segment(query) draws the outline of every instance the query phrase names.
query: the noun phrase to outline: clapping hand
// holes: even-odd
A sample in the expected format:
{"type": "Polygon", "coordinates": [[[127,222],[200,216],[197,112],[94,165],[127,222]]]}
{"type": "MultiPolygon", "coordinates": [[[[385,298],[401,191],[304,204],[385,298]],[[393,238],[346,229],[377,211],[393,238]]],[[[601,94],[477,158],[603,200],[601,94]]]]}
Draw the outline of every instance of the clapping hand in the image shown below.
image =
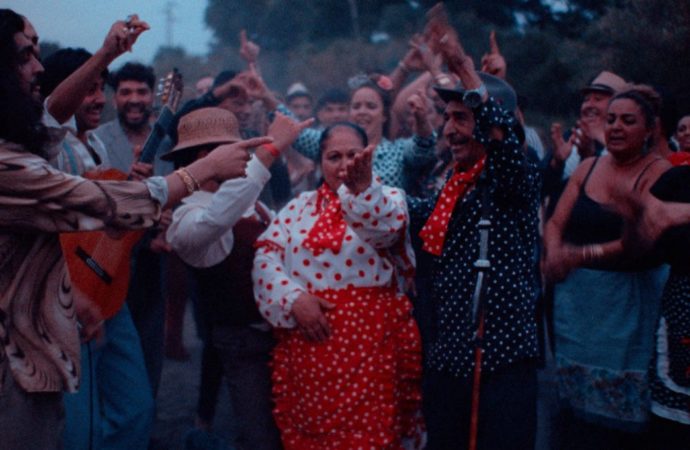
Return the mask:
{"type": "Polygon", "coordinates": [[[425,41],[424,37],[419,34],[415,34],[409,42],[410,48],[403,59],[402,64],[409,70],[421,71],[428,70],[432,72],[440,70],[441,61],[432,51],[425,41]]]}
{"type": "Polygon", "coordinates": [[[563,131],[561,123],[556,122],[551,125],[550,134],[553,145],[553,153],[552,164],[555,166],[562,166],[571,153],[574,143],[575,133],[573,133],[567,141],[563,137],[563,131]]]}

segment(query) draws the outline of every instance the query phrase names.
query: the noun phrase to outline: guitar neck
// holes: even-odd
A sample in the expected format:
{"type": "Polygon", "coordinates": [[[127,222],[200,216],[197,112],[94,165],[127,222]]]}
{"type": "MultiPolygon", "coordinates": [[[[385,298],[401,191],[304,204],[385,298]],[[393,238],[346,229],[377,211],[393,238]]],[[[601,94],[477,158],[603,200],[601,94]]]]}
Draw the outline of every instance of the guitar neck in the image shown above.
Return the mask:
{"type": "Polygon", "coordinates": [[[162,142],[168,134],[173,123],[174,115],[170,108],[165,105],[161,110],[157,120],[154,124],[151,132],[147,138],[138,161],[151,164],[154,160],[157,152],[162,142]]]}

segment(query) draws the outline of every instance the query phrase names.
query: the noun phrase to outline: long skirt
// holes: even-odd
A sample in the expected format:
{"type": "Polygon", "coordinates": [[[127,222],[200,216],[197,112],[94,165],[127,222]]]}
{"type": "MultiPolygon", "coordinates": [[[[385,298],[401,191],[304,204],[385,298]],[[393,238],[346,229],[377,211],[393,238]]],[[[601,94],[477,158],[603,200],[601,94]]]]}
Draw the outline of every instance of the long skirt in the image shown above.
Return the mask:
{"type": "Polygon", "coordinates": [[[273,358],[273,392],[276,405],[274,414],[286,450],[336,449],[401,449],[404,443],[420,438],[423,425],[419,412],[421,407],[421,347],[418,329],[412,317],[410,300],[392,290],[384,288],[355,288],[351,289],[321,291],[312,293],[336,305],[326,315],[332,334],[325,342],[317,343],[307,341],[298,330],[282,330],[278,332],[278,341],[273,358]]]}
{"type": "Polygon", "coordinates": [[[624,272],[578,269],[572,272],[565,281],[555,286],[554,322],[556,363],[559,395],[564,404],[579,418],[596,425],[628,432],[637,432],[646,428],[650,409],[648,378],[648,371],[653,352],[654,332],[658,318],[662,289],[668,275],[668,268],[664,267],[638,272],[624,272]]]}

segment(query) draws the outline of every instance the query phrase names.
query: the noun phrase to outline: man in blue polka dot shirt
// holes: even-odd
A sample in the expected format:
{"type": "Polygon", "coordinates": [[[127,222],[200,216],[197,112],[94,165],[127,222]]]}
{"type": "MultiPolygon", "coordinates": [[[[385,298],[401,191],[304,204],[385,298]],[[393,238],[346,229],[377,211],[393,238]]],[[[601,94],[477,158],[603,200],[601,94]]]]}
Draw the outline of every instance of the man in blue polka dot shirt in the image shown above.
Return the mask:
{"type": "Polygon", "coordinates": [[[424,413],[427,424],[430,450],[466,448],[469,438],[478,315],[483,318],[483,329],[477,449],[533,449],[536,429],[536,381],[537,333],[535,314],[535,267],[533,254],[538,237],[539,178],[536,166],[528,162],[523,151],[524,133],[512,113],[516,100],[514,91],[503,80],[475,71],[472,59],[467,57],[452,30],[443,35],[439,45],[450,70],[460,78],[463,88],[454,90],[436,89],[446,105],[443,133],[452,152],[455,166],[440,195],[427,199],[407,198],[412,221],[424,226],[420,234],[426,251],[434,255],[433,278],[430,307],[434,329],[425,348],[424,413]],[[473,313],[473,294],[478,281],[476,263],[480,253],[480,233],[478,225],[484,211],[490,221],[487,258],[489,262],[478,314],[473,313]]]}

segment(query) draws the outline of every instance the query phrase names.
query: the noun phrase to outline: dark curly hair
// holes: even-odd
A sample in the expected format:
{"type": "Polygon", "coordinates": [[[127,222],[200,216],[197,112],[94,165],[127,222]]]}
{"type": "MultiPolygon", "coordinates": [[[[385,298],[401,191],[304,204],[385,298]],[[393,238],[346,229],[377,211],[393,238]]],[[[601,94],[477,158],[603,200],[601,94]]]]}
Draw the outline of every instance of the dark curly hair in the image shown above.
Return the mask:
{"type": "Polygon", "coordinates": [[[128,62],[115,72],[112,73],[107,83],[115,90],[117,90],[120,82],[125,81],[132,81],[130,80],[146,83],[151,90],[153,91],[156,78],[152,67],[136,62],[128,62]]]}
{"type": "MultiPolygon", "coordinates": [[[[67,48],[58,50],[43,60],[44,72],[40,77],[41,94],[45,98],[52,94],[55,88],[80,67],[93,55],[91,53],[82,48],[67,48]]],[[[100,74],[104,80],[108,80],[108,70],[106,69],[100,74]]]]}
{"type": "Polygon", "coordinates": [[[14,36],[24,31],[24,20],[20,15],[9,9],[0,9],[0,138],[19,144],[29,151],[40,156],[45,156],[46,146],[49,139],[47,128],[42,124],[41,119],[43,109],[41,104],[22,88],[18,72],[18,68],[21,63],[20,55],[15,43],[14,36]]]}

